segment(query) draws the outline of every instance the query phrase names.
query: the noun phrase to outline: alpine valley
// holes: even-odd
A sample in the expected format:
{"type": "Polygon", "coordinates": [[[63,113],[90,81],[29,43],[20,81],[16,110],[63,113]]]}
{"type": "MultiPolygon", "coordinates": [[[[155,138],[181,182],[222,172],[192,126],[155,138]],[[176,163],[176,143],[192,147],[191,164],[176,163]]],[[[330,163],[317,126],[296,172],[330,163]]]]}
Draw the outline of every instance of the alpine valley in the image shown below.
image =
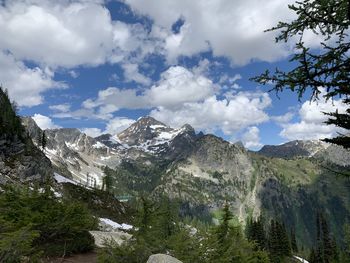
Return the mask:
{"type": "MultiPolygon", "coordinates": [[[[115,196],[131,199],[144,195],[149,195],[155,198],[165,195],[180,202],[182,215],[199,218],[208,222],[213,221],[226,202],[233,212],[236,220],[244,224],[249,217],[257,218],[261,214],[268,218],[278,218],[288,226],[294,226],[298,243],[311,247],[316,233],[315,223],[317,214],[320,210],[325,215],[338,242],[342,242],[344,225],[350,220],[350,181],[340,174],[349,172],[350,153],[341,147],[318,141],[293,141],[277,146],[264,146],[258,153],[245,149],[241,143],[231,143],[211,134],[197,133],[188,123],[177,130],[148,116],[139,119],[128,128],[118,134],[106,134],[93,138],[76,129],[67,128],[46,130],[47,144],[43,152],[50,161],[54,172],[84,186],[101,188],[106,173],[113,178],[112,191],[115,196]]],[[[22,122],[28,134],[35,143],[42,132],[31,117],[23,117],[22,122]]]]}

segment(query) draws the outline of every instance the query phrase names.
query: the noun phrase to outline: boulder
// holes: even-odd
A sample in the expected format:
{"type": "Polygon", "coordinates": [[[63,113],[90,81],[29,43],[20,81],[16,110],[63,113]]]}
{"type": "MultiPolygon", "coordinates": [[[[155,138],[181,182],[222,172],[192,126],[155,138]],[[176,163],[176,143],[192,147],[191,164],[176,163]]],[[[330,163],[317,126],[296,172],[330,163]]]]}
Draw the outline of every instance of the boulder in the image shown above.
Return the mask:
{"type": "Polygon", "coordinates": [[[105,246],[105,242],[106,242],[110,241],[115,242],[119,245],[120,245],[127,240],[131,239],[131,235],[120,231],[116,232],[117,231],[113,232],[95,231],[89,231],[92,236],[93,236],[95,241],[95,245],[100,248],[105,246]]]}
{"type": "Polygon", "coordinates": [[[148,260],[147,263],[182,263],[182,262],[175,258],[168,255],[162,254],[154,254],[156,255],[151,255],[148,260]]]}

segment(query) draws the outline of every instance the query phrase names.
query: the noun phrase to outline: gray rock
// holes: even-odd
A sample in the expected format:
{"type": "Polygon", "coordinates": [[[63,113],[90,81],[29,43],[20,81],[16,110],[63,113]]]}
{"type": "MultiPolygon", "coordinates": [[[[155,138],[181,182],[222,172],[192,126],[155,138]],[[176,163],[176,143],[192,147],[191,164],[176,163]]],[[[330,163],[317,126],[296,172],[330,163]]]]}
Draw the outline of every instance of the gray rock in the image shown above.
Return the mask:
{"type": "Polygon", "coordinates": [[[156,255],[151,255],[148,260],[147,263],[182,263],[182,261],[180,261],[177,259],[168,255],[162,254],[154,254],[156,255]]]}
{"type": "Polygon", "coordinates": [[[102,248],[100,247],[104,247],[106,242],[115,242],[119,245],[128,240],[131,238],[131,235],[127,233],[120,231],[109,232],[103,231],[89,231],[90,234],[94,237],[95,243],[96,246],[102,248]]]}

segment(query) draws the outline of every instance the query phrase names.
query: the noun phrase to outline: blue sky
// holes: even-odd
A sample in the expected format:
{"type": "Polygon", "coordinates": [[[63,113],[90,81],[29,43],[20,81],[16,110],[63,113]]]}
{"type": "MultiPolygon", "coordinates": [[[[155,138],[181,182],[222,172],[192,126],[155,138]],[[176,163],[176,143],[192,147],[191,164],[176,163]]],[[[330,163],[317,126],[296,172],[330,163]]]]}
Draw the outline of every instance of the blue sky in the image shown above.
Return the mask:
{"type": "MultiPolygon", "coordinates": [[[[325,117],[320,111],[345,110],[345,106],[338,99],[332,103],[323,101],[310,102],[307,95],[299,102],[296,94],[286,91],[277,95],[268,91],[272,86],[260,87],[248,79],[268,69],[280,68],[288,70],[293,66],[288,60],[293,51],[293,40],[285,44],[275,44],[274,39],[277,33],[263,33],[264,29],[270,28],[281,20],[291,20],[295,16],[286,8],[290,0],[269,0],[262,7],[259,0],[184,1],[156,0],[145,1],[135,0],[114,1],[92,0],[78,1],[20,0],[0,1],[0,81],[19,106],[21,115],[32,115],[41,128],[76,127],[93,137],[106,132],[115,134],[124,129],[139,117],[149,115],[173,127],[179,127],[188,122],[199,132],[213,133],[233,142],[240,140],[250,149],[258,149],[265,144],[277,144],[296,139],[318,139],[334,135],[338,129],[323,124],[325,117]]],[[[317,49],[320,41],[319,37],[310,33],[305,40],[310,47],[317,49]]]]}

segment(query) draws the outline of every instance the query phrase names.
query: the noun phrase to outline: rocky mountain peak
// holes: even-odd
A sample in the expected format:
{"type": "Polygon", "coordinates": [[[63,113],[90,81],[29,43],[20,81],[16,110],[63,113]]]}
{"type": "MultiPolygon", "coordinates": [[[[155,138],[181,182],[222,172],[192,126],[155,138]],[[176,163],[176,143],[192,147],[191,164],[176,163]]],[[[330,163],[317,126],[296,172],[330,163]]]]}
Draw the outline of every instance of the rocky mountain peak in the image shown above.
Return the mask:
{"type": "Polygon", "coordinates": [[[173,132],[171,131],[175,130],[167,126],[163,123],[149,116],[140,118],[128,128],[122,132],[117,135],[117,136],[122,143],[130,146],[139,145],[155,138],[162,135],[162,133],[173,132]]]}
{"type": "Polygon", "coordinates": [[[144,117],[140,117],[134,124],[140,125],[141,126],[145,126],[158,125],[167,127],[168,126],[163,123],[157,120],[150,116],[142,116],[144,117]]]}

